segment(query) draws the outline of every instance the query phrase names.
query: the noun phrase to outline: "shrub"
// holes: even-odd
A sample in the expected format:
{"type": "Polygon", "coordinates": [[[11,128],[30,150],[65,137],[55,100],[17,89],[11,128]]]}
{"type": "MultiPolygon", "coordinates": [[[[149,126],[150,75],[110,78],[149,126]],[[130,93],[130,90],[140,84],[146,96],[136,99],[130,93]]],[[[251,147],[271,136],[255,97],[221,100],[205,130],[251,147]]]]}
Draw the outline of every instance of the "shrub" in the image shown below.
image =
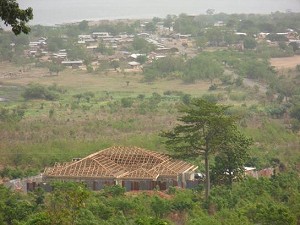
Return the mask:
{"type": "Polygon", "coordinates": [[[209,91],[211,91],[218,89],[217,88],[217,84],[212,84],[211,86],[210,84],[209,91]]]}
{"type": "Polygon", "coordinates": [[[233,80],[232,75],[225,75],[225,74],[221,76],[220,79],[223,85],[229,85],[233,84],[233,80]]]}
{"type": "Polygon", "coordinates": [[[125,188],[120,186],[121,185],[114,185],[112,186],[106,186],[104,189],[104,195],[106,196],[110,196],[114,197],[119,196],[123,196],[125,192],[125,188]]]}
{"type": "Polygon", "coordinates": [[[137,99],[141,100],[141,101],[145,99],[145,94],[139,94],[137,97],[137,99]]]}
{"type": "Polygon", "coordinates": [[[21,169],[9,167],[6,167],[1,170],[0,171],[0,177],[4,178],[5,177],[12,179],[13,179],[21,178],[35,175],[39,172],[38,171],[37,169],[21,169]]]}
{"type": "Polygon", "coordinates": [[[52,85],[48,87],[48,90],[56,92],[63,94],[67,92],[68,91],[64,88],[60,86],[59,86],[55,83],[52,84],[52,85]]]}
{"type": "Polygon", "coordinates": [[[246,99],[246,94],[240,93],[231,93],[229,96],[230,100],[235,101],[245,101],[246,99]]]}
{"type": "Polygon", "coordinates": [[[295,217],[290,210],[286,207],[280,204],[272,203],[259,203],[253,206],[253,208],[250,208],[247,213],[250,220],[257,224],[258,223],[264,225],[272,224],[277,225],[287,225],[296,224],[295,217]]]}
{"type": "Polygon", "coordinates": [[[168,95],[181,96],[185,94],[181,91],[172,90],[168,90],[164,92],[163,95],[167,95],[168,97],[168,95]]]}
{"type": "Polygon", "coordinates": [[[243,85],[243,78],[239,77],[235,79],[235,84],[238,88],[239,87],[243,85]]]}
{"type": "Polygon", "coordinates": [[[211,102],[218,102],[218,100],[219,100],[217,95],[213,94],[205,94],[201,97],[205,100],[211,102]]]}
{"type": "Polygon", "coordinates": [[[133,104],[133,99],[131,98],[123,98],[122,97],[121,102],[122,107],[126,108],[130,108],[133,104]]]}
{"type": "Polygon", "coordinates": [[[170,208],[170,203],[168,201],[156,196],[153,196],[155,197],[151,200],[151,204],[150,205],[152,210],[157,218],[162,218],[166,213],[170,211],[171,207],[170,208]]]}
{"type": "Polygon", "coordinates": [[[94,70],[92,66],[90,65],[88,65],[87,68],[87,73],[92,73],[94,70]]]}
{"type": "Polygon", "coordinates": [[[273,117],[277,118],[281,118],[284,114],[286,112],[286,108],[283,106],[274,106],[268,109],[268,113],[273,117]]]}
{"type": "Polygon", "coordinates": [[[185,94],[181,96],[181,101],[185,104],[187,105],[190,104],[191,99],[191,95],[189,94],[185,94]]]}
{"type": "Polygon", "coordinates": [[[87,92],[81,93],[73,95],[73,98],[77,98],[77,101],[80,102],[81,100],[85,100],[86,102],[90,102],[90,99],[95,97],[95,94],[93,92],[89,91],[87,92]]]}
{"type": "Polygon", "coordinates": [[[21,120],[24,116],[25,112],[25,110],[19,107],[18,107],[14,109],[0,108],[0,121],[3,122],[17,122],[21,120]]]}
{"type": "Polygon", "coordinates": [[[30,84],[25,90],[23,94],[21,95],[26,99],[43,99],[53,101],[58,99],[59,98],[59,94],[46,87],[39,84],[30,84]]]}

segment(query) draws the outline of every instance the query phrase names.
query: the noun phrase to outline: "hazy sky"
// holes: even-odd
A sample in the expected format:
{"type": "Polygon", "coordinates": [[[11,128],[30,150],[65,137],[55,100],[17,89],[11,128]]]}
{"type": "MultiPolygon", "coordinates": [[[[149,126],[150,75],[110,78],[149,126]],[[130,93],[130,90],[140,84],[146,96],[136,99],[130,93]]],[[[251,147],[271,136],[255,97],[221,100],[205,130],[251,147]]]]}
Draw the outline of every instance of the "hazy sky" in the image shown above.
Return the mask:
{"type": "Polygon", "coordinates": [[[205,13],[207,9],[211,8],[215,9],[216,13],[222,12],[229,13],[269,13],[277,11],[285,12],[288,9],[294,12],[300,12],[300,0],[149,0],[77,0],[19,0],[20,6],[31,6],[34,10],[34,17],[33,24],[53,24],[76,21],[80,21],[86,19],[105,19],[128,18],[151,18],[155,16],[160,17],[164,17],[169,14],[179,15],[180,13],[184,13],[196,15],[205,13]]]}

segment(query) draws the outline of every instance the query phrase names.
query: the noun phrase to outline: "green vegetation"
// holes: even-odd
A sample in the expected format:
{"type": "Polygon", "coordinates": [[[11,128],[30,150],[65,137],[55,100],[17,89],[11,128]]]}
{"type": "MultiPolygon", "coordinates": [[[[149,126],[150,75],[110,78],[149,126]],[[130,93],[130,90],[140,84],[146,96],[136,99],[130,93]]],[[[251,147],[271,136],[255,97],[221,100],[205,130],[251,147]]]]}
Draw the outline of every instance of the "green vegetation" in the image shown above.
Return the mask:
{"type": "Polygon", "coordinates": [[[155,49],[154,45],[153,45],[149,43],[144,39],[143,38],[135,37],[132,43],[133,50],[136,51],[146,53],[148,53],[154,50],[155,49]]]}
{"type": "Polygon", "coordinates": [[[23,117],[25,112],[25,110],[20,107],[18,107],[13,109],[5,108],[0,108],[0,121],[3,122],[8,122],[6,123],[12,122],[16,122],[20,121],[23,117]]]}
{"type": "Polygon", "coordinates": [[[0,185],[0,224],[147,224],[297,224],[300,220],[299,174],[300,156],[299,150],[300,106],[299,46],[288,42],[280,33],[287,30],[298,39],[300,13],[274,13],[270,15],[237,15],[215,14],[210,9],[207,14],[194,17],[184,15],[168,16],[164,19],[154,18],[150,21],[109,22],[105,21],[91,27],[86,20],[77,24],[54,27],[33,26],[30,34],[16,36],[9,32],[0,32],[0,173],[2,180],[24,177],[40,173],[46,166],[84,156],[113,145],[137,146],[181,157],[199,166],[199,172],[206,172],[207,183],[201,183],[196,190],[184,190],[173,188],[164,193],[158,190],[142,193],[124,193],[124,189],[118,186],[108,187],[97,193],[91,192],[82,184],[53,184],[54,192],[46,193],[40,190],[26,195],[17,194],[0,185]],[[250,166],[259,169],[270,168],[276,171],[271,178],[250,179],[243,176],[243,166],[250,166]],[[83,65],[60,66],[66,54],[69,60],[82,61],[83,65]],[[148,41],[152,33],[168,47],[162,48],[148,41]],[[103,32],[115,38],[93,40],[93,32],[103,32]],[[167,130],[170,145],[165,146],[166,139],[158,134],[167,130]],[[83,35],[90,43],[83,43],[77,35],[83,35]],[[133,60],[141,64],[136,67],[127,65],[133,60]],[[33,46],[39,42],[40,47],[30,48],[29,41],[33,46]],[[260,32],[271,33],[262,38],[260,32]],[[214,26],[219,21],[223,21],[220,26],[214,26]]]}
{"type": "Polygon", "coordinates": [[[51,86],[47,87],[37,84],[29,84],[27,88],[25,90],[23,94],[23,96],[26,100],[33,99],[43,99],[53,101],[53,100],[57,100],[59,97],[59,93],[64,92],[64,90],[60,88],[58,88],[55,84],[51,86]]]}
{"type": "Polygon", "coordinates": [[[219,186],[213,187],[208,201],[202,200],[201,190],[186,190],[172,189],[167,193],[163,193],[157,190],[137,193],[124,193],[124,189],[118,186],[110,186],[99,192],[91,192],[85,186],[78,183],[53,183],[53,192],[45,193],[41,188],[27,195],[15,193],[4,187],[0,186],[0,224],[43,224],[47,225],[60,224],[130,224],[134,225],[173,224],[245,224],[277,224],[296,225],[300,218],[299,203],[299,176],[294,173],[284,173],[271,178],[249,179],[236,183],[230,188],[219,186]]]}
{"type": "Polygon", "coordinates": [[[235,125],[235,118],[231,115],[226,114],[228,107],[219,105],[215,103],[206,101],[202,99],[194,99],[189,105],[182,107],[183,108],[179,111],[184,115],[178,118],[182,125],[176,126],[172,131],[162,133],[163,136],[169,139],[165,143],[170,146],[172,150],[183,158],[194,157],[201,155],[204,157],[205,175],[205,196],[207,200],[210,193],[210,166],[209,159],[212,154],[217,154],[215,171],[220,181],[225,179],[219,176],[227,176],[228,182],[224,182],[232,185],[234,177],[240,177],[243,173],[243,167],[247,159],[248,152],[247,151],[251,142],[238,131],[235,125]]]}
{"type": "Polygon", "coordinates": [[[0,16],[1,20],[6,24],[4,25],[9,25],[12,27],[12,31],[17,35],[23,32],[23,33],[27,34],[30,30],[30,28],[25,24],[28,22],[32,19],[33,19],[33,12],[32,8],[28,8],[24,10],[19,8],[19,4],[14,0],[3,0],[1,1],[0,10],[0,16]]]}

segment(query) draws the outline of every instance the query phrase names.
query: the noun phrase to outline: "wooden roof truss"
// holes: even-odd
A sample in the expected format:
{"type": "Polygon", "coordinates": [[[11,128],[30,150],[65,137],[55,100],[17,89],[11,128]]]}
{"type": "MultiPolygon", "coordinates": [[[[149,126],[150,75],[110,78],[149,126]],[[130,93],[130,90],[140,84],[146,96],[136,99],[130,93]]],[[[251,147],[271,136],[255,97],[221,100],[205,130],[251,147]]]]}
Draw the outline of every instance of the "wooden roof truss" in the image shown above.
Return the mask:
{"type": "Polygon", "coordinates": [[[82,159],[74,162],[62,163],[63,164],[57,163],[52,167],[46,168],[44,172],[44,177],[55,178],[99,178],[122,179],[143,179],[156,180],[159,176],[168,177],[176,177],[181,173],[188,171],[194,171],[197,167],[184,161],[174,160],[167,156],[159,153],[150,151],[135,147],[112,147],[107,149],[97,152],[82,159]]]}

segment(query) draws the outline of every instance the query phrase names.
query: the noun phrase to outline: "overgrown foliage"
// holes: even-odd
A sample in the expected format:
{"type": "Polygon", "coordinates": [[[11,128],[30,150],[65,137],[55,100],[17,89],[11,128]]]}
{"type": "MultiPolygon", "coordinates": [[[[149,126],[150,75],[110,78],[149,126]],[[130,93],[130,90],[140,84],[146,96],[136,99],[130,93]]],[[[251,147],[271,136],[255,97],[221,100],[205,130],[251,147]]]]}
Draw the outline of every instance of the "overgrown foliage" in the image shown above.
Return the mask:
{"type": "Polygon", "coordinates": [[[296,225],[300,219],[299,203],[300,195],[299,189],[300,183],[299,176],[294,173],[283,173],[270,178],[262,178],[258,179],[248,178],[235,184],[230,188],[219,186],[213,187],[208,201],[204,201],[200,196],[201,192],[188,190],[176,189],[168,194],[158,191],[152,191],[136,193],[119,194],[120,186],[108,186],[101,192],[91,192],[83,185],[79,183],[56,183],[52,192],[47,193],[40,189],[26,195],[15,193],[0,185],[0,224],[24,224],[28,225],[39,224],[47,225],[60,224],[102,224],[157,225],[166,224],[170,225],[181,224],[201,224],[214,225],[229,224],[238,225],[243,224],[252,225],[259,223],[265,225],[271,224],[296,225]]]}
{"type": "Polygon", "coordinates": [[[33,12],[32,8],[22,9],[19,8],[19,4],[14,0],[1,0],[0,3],[0,17],[4,22],[5,25],[9,25],[12,27],[12,31],[17,35],[23,32],[23,33],[27,34],[30,30],[30,28],[25,24],[29,22],[29,21],[33,19],[33,12]]]}
{"type": "Polygon", "coordinates": [[[23,97],[28,100],[31,99],[41,99],[53,101],[58,99],[59,98],[59,94],[64,92],[64,90],[60,88],[58,88],[58,86],[54,84],[53,86],[46,87],[39,84],[31,83],[33,84],[29,84],[27,88],[25,90],[23,94],[23,97]]]}

